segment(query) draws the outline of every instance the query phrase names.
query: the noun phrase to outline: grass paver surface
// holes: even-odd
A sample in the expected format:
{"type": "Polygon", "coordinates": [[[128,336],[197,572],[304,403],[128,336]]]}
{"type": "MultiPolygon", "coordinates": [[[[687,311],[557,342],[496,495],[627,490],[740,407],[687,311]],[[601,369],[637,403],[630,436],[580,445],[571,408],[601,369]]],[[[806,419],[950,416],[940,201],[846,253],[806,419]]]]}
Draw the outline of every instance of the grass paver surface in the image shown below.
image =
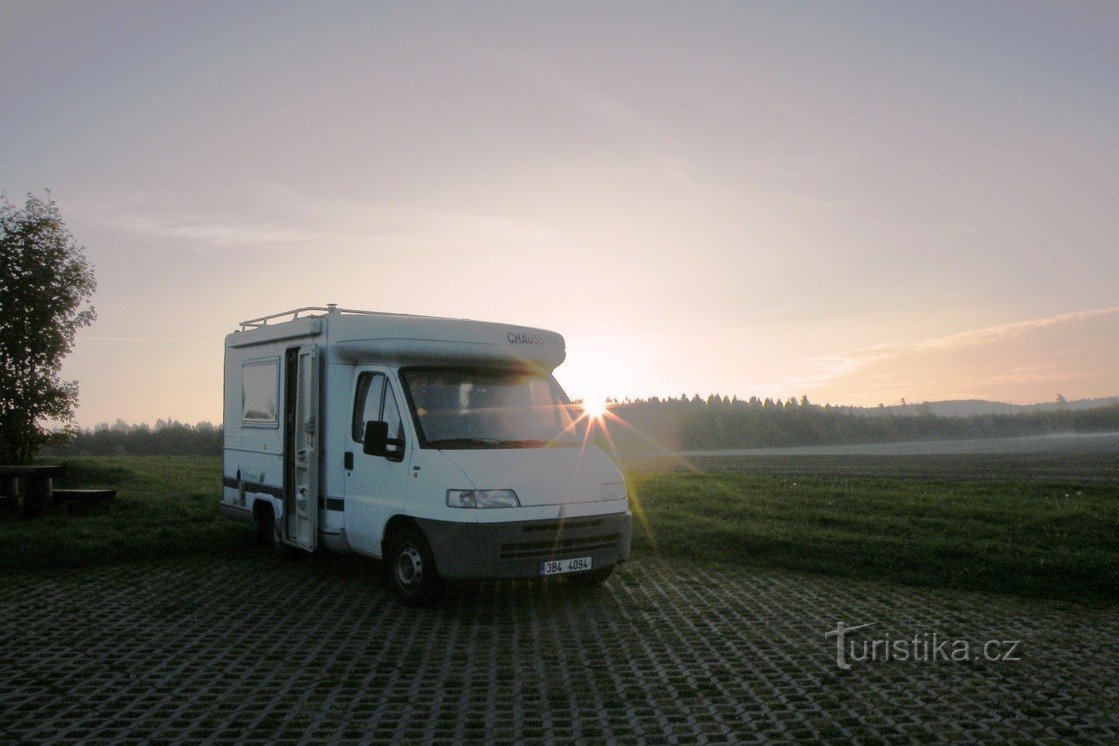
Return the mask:
{"type": "Polygon", "coordinates": [[[180,557],[82,569],[62,569],[9,576],[0,587],[0,741],[38,743],[58,741],[283,742],[639,741],[685,743],[857,738],[874,742],[1072,739],[1112,743],[1119,739],[1119,628],[1114,607],[893,584],[645,557],[622,568],[602,589],[580,589],[561,581],[455,585],[440,608],[406,609],[391,601],[372,561],[336,556],[281,560],[259,551],[217,557],[180,557]],[[855,661],[849,671],[838,668],[834,639],[823,636],[838,624],[876,623],[852,639],[938,634],[941,639],[1019,641],[1014,661],[855,661]]]}

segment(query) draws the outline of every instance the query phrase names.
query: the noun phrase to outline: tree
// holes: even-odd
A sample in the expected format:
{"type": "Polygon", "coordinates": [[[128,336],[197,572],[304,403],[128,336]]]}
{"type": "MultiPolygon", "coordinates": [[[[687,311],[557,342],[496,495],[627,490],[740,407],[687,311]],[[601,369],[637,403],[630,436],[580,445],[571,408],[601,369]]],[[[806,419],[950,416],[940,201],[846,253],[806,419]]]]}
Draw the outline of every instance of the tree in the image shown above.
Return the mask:
{"type": "Polygon", "coordinates": [[[60,425],[63,433],[73,432],[73,411],[78,395],[78,382],[61,380],[61,363],[73,347],[76,331],[95,320],[95,311],[88,303],[96,287],[93,268],[65,225],[57,205],[48,193],[45,200],[29,194],[22,210],[0,193],[0,462],[23,463],[31,461],[39,449],[55,435],[46,425],[51,421],[60,425]]]}

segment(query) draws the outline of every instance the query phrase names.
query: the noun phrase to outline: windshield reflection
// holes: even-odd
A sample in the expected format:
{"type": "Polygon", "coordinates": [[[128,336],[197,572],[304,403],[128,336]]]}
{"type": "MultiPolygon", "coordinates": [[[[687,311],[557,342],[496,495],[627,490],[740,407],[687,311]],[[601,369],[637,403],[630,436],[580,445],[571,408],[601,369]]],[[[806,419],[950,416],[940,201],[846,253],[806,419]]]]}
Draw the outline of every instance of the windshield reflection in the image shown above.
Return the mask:
{"type": "Polygon", "coordinates": [[[570,404],[552,375],[519,371],[487,369],[444,369],[411,368],[400,371],[423,447],[441,449],[532,448],[581,445],[570,404]]]}

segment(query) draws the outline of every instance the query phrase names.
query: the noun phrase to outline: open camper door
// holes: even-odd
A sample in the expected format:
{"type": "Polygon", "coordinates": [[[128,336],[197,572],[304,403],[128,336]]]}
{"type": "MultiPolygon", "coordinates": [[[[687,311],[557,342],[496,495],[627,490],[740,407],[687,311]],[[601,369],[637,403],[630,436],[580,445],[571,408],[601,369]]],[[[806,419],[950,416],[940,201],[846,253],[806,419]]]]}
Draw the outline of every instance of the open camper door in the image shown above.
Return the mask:
{"type": "Polygon", "coordinates": [[[287,541],[309,551],[316,549],[319,521],[318,513],[319,499],[319,462],[321,429],[319,401],[320,397],[319,348],[312,344],[299,347],[296,367],[296,378],[294,431],[290,440],[291,454],[284,454],[290,461],[291,482],[285,493],[285,524],[287,541]]]}

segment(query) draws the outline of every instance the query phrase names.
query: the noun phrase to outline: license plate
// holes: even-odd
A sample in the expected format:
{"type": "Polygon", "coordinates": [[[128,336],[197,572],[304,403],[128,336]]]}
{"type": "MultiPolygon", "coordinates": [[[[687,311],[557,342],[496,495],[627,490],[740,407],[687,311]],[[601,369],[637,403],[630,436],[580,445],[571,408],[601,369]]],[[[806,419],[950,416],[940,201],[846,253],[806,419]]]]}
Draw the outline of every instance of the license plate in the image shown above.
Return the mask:
{"type": "Polygon", "coordinates": [[[567,559],[550,561],[546,561],[541,564],[540,575],[544,576],[589,570],[593,568],[590,556],[567,559]]]}

